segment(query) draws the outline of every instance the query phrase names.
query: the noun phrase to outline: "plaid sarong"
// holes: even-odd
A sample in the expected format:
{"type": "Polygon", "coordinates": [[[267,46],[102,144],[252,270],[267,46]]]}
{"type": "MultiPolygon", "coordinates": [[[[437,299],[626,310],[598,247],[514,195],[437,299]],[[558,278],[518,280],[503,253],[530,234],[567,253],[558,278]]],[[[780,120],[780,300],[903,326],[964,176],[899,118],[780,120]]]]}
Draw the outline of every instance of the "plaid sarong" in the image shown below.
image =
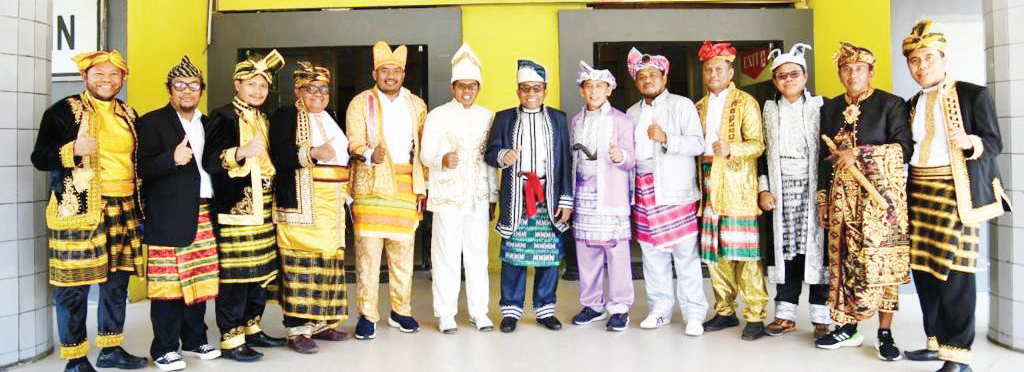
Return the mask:
{"type": "Polygon", "coordinates": [[[701,226],[700,237],[701,259],[706,262],[716,262],[721,259],[737,261],[756,261],[761,259],[759,229],[756,216],[720,216],[715,213],[711,205],[710,179],[712,163],[710,159],[701,158],[700,162],[701,172],[703,179],[702,185],[703,211],[700,224],[701,226]]]}
{"type": "Polygon", "coordinates": [[[219,225],[218,243],[220,266],[220,281],[227,283],[250,283],[254,282],[269,285],[278,275],[277,247],[275,227],[272,220],[272,193],[264,192],[263,204],[264,223],[257,225],[219,225]]]}
{"type": "Polygon", "coordinates": [[[281,292],[281,305],[285,315],[309,320],[329,322],[345,322],[348,317],[348,308],[344,264],[344,248],[339,248],[334,256],[328,256],[319,251],[311,251],[280,248],[282,268],[281,292]]]}
{"type": "Polygon", "coordinates": [[[635,178],[635,198],[632,210],[632,216],[634,221],[637,241],[651,244],[656,249],[667,251],[672,251],[677,243],[698,233],[698,227],[696,213],[698,202],[682,205],[657,205],[655,198],[654,179],[653,174],[648,173],[644,174],[637,174],[635,178]]]}
{"type": "Polygon", "coordinates": [[[108,272],[123,271],[143,274],[145,269],[141,241],[141,217],[132,195],[122,197],[102,197],[103,220],[93,229],[47,229],[48,245],[49,283],[55,286],[66,287],[86,285],[105,282],[108,272]]]}
{"type": "Polygon", "coordinates": [[[219,267],[217,245],[210,216],[210,208],[208,203],[200,203],[197,221],[197,229],[194,240],[189,246],[179,247],[148,245],[147,264],[147,297],[151,300],[170,300],[181,299],[188,305],[212,299],[217,296],[219,267]]]}
{"type": "Polygon", "coordinates": [[[563,253],[560,234],[551,221],[549,215],[546,203],[540,203],[537,207],[537,214],[527,219],[525,212],[521,217],[518,230],[512,233],[510,237],[502,240],[501,249],[501,261],[516,266],[549,267],[559,266],[563,253]]]}
{"type": "Polygon", "coordinates": [[[980,230],[978,226],[972,227],[964,225],[960,220],[957,210],[955,188],[949,165],[940,167],[911,167],[910,183],[908,187],[909,227],[911,253],[911,269],[930,273],[940,280],[947,280],[950,271],[970,273],[976,272],[976,262],[979,255],[979,240],[980,230]]]}

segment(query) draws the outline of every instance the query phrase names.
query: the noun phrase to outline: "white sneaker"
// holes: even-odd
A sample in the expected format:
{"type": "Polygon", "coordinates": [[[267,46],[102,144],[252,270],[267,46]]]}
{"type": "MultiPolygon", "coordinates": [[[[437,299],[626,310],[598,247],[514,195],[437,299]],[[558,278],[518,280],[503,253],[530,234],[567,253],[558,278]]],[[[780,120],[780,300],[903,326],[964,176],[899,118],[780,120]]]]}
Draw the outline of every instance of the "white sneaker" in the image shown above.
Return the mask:
{"type": "Polygon", "coordinates": [[[173,371],[182,370],[186,368],[186,364],[181,355],[177,352],[171,351],[156,359],[153,363],[162,371],[173,371]]]}
{"type": "Polygon", "coordinates": [[[671,315],[666,315],[662,314],[650,313],[640,324],[641,329],[655,329],[669,323],[671,320],[671,315]]]}
{"type": "Polygon", "coordinates": [[[471,317],[469,321],[471,325],[475,326],[479,331],[488,332],[494,330],[494,323],[486,316],[475,318],[471,317]]]}
{"type": "Polygon", "coordinates": [[[685,329],[685,333],[689,336],[700,336],[704,333],[704,329],[701,321],[696,320],[686,322],[685,329]]]}
{"type": "Polygon", "coordinates": [[[218,349],[208,344],[203,344],[193,350],[182,350],[181,354],[186,356],[193,357],[203,360],[210,360],[215,359],[221,356],[221,351],[218,349]]]}
{"type": "Polygon", "coordinates": [[[457,329],[457,325],[453,317],[444,317],[439,319],[438,325],[440,332],[446,334],[451,334],[456,333],[457,329]]]}

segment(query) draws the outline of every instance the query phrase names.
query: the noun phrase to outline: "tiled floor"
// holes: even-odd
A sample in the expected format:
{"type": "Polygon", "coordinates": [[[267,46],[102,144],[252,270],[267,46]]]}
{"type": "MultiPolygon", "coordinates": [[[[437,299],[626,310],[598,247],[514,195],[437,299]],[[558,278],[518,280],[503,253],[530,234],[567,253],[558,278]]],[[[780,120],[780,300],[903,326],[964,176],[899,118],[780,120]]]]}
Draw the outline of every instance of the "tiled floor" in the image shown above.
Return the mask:
{"type": "MultiPolygon", "coordinates": [[[[530,313],[513,334],[478,332],[467,324],[463,300],[458,333],[451,335],[439,333],[432,315],[430,281],[428,273],[417,273],[414,282],[414,315],[424,324],[417,334],[403,334],[380,323],[377,338],[371,341],[350,340],[337,343],[321,342],[319,355],[299,355],[286,348],[264,349],[266,356],[259,362],[247,365],[227,360],[201,361],[187,358],[189,371],[245,370],[249,372],[354,371],[635,371],[643,370],[708,371],[932,371],[941,366],[940,362],[879,361],[873,350],[877,320],[865,321],[861,327],[866,339],[864,346],[830,351],[813,347],[805,305],[801,306],[802,313],[797,332],[774,338],[768,337],[752,342],[739,340],[740,326],[695,338],[686,336],[676,314],[674,323],[656,330],[641,330],[638,325],[646,313],[642,281],[636,282],[638,300],[632,311],[630,329],[620,333],[605,332],[601,324],[575,326],[568,323],[578,309],[576,282],[560,281],[558,315],[565,325],[562,331],[552,332],[537,326],[530,313]]],[[[987,294],[979,295],[978,328],[973,367],[975,371],[1024,371],[1024,353],[1015,352],[992,343],[984,337],[989,312],[987,294]]],[[[897,344],[904,349],[921,347],[925,344],[920,322],[921,315],[915,295],[901,295],[901,307],[893,326],[897,344]]],[[[128,305],[127,350],[138,355],[147,355],[152,333],[146,302],[128,305]]],[[[57,371],[64,365],[55,353],[40,361],[11,369],[18,372],[57,371]]],[[[263,326],[273,335],[284,335],[279,308],[270,304],[263,326]]],[[[207,316],[210,340],[217,340],[211,302],[207,316]]],[[[497,276],[491,276],[492,304],[497,302],[497,276]]],[[[92,337],[95,331],[94,319],[90,316],[89,327],[92,337]]],[[[352,318],[343,329],[351,332],[355,322],[352,318]]],[[[490,316],[497,322],[500,315],[493,309],[490,316]]],[[[713,303],[710,288],[706,282],[705,291],[713,303]]],[[[89,358],[94,361],[98,350],[93,348],[89,358]]],[[[385,300],[381,311],[388,311],[385,300]]]]}

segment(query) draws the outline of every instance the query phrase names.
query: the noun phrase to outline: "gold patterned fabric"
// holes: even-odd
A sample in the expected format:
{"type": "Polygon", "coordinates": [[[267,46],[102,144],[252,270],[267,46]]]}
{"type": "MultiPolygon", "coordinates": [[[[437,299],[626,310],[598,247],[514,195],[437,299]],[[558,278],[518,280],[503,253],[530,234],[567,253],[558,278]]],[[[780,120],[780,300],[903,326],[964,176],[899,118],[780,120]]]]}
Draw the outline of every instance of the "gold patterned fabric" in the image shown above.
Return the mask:
{"type": "Polygon", "coordinates": [[[833,54],[832,58],[838,67],[848,64],[859,62],[863,62],[873,66],[875,62],[875,56],[869,49],[857,46],[851,43],[843,41],[840,41],[840,48],[833,54]]]}
{"type": "Polygon", "coordinates": [[[952,172],[948,165],[938,167],[912,167],[909,188],[909,205],[911,252],[911,269],[930,273],[943,282],[948,278],[950,271],[973,273],[977,271],[976,264],[979,254],[979,243],[980,227],[964,225],[960,220],[957,210],[952,172]]]}
{"type": "Polygon", "coordinates": [[[140,273],[145,273],[140,228],[142,218],[132,196],[126,197],[103,197],[101,203],[103,222],[93,228],[47,229],[49,248],[49,283],[55,286],[70,287],[106,282],[108,272],[122,271],[140,273]]]}
{"type": "Polygon", "coordinates": [[[761,322],[765,319],[768,296],[764,275],[764,270],[760,261],[738,261],[722,259],[717,261],[708,263],[708,270],[716,303],[715,310],[718,315],[727,316],[734,315],[738,306],[736,300],[738,294],[744,302],[743,318],[748,322],[761,322]]]}
{"type": "Polygon", "coordinates": [[[281,248],[280,253],[282,266],[281,285],[281,304],[283,313],[287,316],[323,322],[344,322],[348,317],[348,308],[344,262],[344,246],[328,252],[281,248]]]}
{"type": "Polygon", "coordinates": [[[122,70],[124,75],[127,76],[129,71],[127,63],[122,54],[117,50],[100,50],[96,51],[88,52],[78,54],[72,57],[72,60],[76,65],[80,72],[84,73],[91,67],[103,63],[108,62],[112,64],[116,67],[122,70]]]}
{"type": "Polygon", "coordinates": [[[403,68],[405,67],[407,58],[407,47],[403,45],[398,46],[393,52],[390,47],[386,42],[381,40],[375,43],[372,50],[374,62],[374,69],[386,64],[393,64],[403,68]]]}
{"type": "Polygon", "coordinates": [[[102,101],[93,97],[88,91],[82,93],[84,103],[95,116],[94,124],[98,126],[98,138],[104,139],[98,142],[97,154],[100,168],[101,194],[105,196],[131,196],[135,191],[135,171],[133,154],[136,146],[135,134],[127,121],[114,110],[116,103],[112,101],[102,101]]]}
{"type": "Polygon", "coordinates": [[[329,257],[339,253],[344,253],[338,249],[345,247],[345,239],[346,219],[344,207],[348,191],[348,167],[318,165],[312,170],[313,182],[312,189],[313,221],[312,225],[284,223],[279,223],[277,227],[277,236],[279,248],[313,252],[329,257]]]}
{"type": "Polygon", "coordinates": [[[253,55],[247,56],[246,60],[237,63],[234,68],[233,77],[234,80],[248,80],[258,75],[263,77],[267,80],[268,84],[273,84],[273,73],[283,66],[285,62],[283,58],[275,48],[265,56],[253,55]]]}
{"type": "Polygon", "coordinates": [[[411,237],[407,240],[401,240],[361,237],[356,236],[356,247],[357,303],[359,314],[367,318],[370,322],[377,323],[380,319],[378,306],[379,300],[379,284],[381,257],[382,253],[386,253],[388,266],[389,280],[388,287],[391,310],[401,315],[411,316],[413,252],[413,246],[414,242],[411,237]]]}
{"type": "MultiPolygon", "coordinates": [[[[829,194],[828,218],[829,300],[833,319],[838,324],[854,323],[873,316],[876,311],[896,311],[898,304],[898,285],[909,282],[909,241],[906,233],[908,224],[906,186],[902,149],[898,144],[858,146],[859,158],[857,166],[888,202],[888,206],[878,205],[868,197],[865,190],[848,171],[836,171],[829,194]]],[[[840,148],[850,148],[855,142],[853,132],[841,130],[835,139],[840,148]]]]}
{"type": "Polygon", "coordinates": [[[314,81],[322,81],[329,84],[331,79],[331,74],[328,69],[320,65],[314,65],[313,63],[306,61],[298,61],[299,68],[293,71],[294,87],[301,87],[314,81]]]}
{"type": "Polygon", "coordinates": [[[708,96],[704,97],[695,104],[705,133],[710,130],[717,130],[721,140],[729,143],[730,157],[714,157],[709,176],[699,175],[697,181],[702,183],[701,187],[710,189],[710,205],[718,215],[755,217],[762,213],[756,202],[758,192],[757,167],[757,159],[764,151],[763,123],[761,117],[761,111],[757,102],[751,95],[737,88],[734,83],[730,83],[728,95],[725,101],[720,123],[707,123],[708,96]],[[704,187],[705,178],[708,185],[704,187]]]}
{"type": "Polygon", "coordinates": [[[269,285],[278,275],[277,245],[275,229],[271,216],[272,200],[271,192],[266,191],[261,202],[263,223],[255,225],[220,225],[218,233],[218,244],[220,256],[220,281],[224,283],[259,283],[264,286],[269,285]]]}

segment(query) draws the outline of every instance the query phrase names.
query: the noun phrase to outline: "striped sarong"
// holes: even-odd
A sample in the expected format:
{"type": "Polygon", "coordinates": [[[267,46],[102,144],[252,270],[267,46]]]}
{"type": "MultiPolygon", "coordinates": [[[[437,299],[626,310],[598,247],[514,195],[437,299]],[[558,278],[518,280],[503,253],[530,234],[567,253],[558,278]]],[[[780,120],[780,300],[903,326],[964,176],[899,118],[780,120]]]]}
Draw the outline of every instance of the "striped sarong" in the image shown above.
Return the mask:
{"type": "Polygon", "coordinates": [[[652,173],[636,174],[635,181],[635,197],[632,214],[635,225],[636,237],[637,241],[651,244],[654,248],[665,251],[672,251],[677,243],[698,233],[698,227],[696,214],[698,203],[694,202],[686,205],[657,205],[655,199],[654,178],[652,173]]]}
{"type": "Polygon", "coordinates": [[[145,265],[141,241],[141,217],[135,203],[133,196],[109,197],[104,196],[102,200],[103,220],[93,229],[47,229],[48,247],[49,283],[61,287],[79,286],[105,282],[108,272],[122,271],[144,273],[145,265]]]}
{"type": "Polygon", "coordinates": [[[703,177],[703,208],[700,237],[701,259],[706,262],[716,262],[721,259],[740,261],[756,261],[761,259],[758,224],[756,216],[720,216],[715,213],[711,205],[710,178],[712,164],[710,158],[701,157],[700,164],[703,177]]]}
{"type": "Polygon", "coordinates": [[[342,322],[348,319],[348,307],[344,265],[344,248],[338,249],[336,255],[327,255],[322,252],[281,248],[280,250],[283,273],[281,283],[281,305],[285,315],[309,320],[329,322],[342,322]]]}
{"type": "Polygon", "coordinates": [[[950,166],[939,167],[911,167],[910,183],[908,187],[909,221],[909,231],[911,251],[911,269],[930,273],[940,280],[947,280],[950,271],[970,273],[976,272],[976,262],[979,255],[979,227],[966,226],[961,222],[957,210],[955,189],[950,166]]]}
{"type": "Polygon", "coordinates": [[[560,233],[554,226],[550,219],[546,203],[539,203],[537,214],[531,217],[527,218],[524,212],[520,219],[519,228],[508,238],[502,239],[501,250],[501,261],[516,266],[541,267],[551,267],[558,266],[563,255],[560,233]]]}
{"type": "Polygon", "coordinates": [[[194,240],[189,246],[179,247],[148,245],[147,266],[147,297],[151,300],[172,300],[181,299],[188,305],[212,299],[217,296],[219,288],[218,284],[219,268],[217,245],[210,216],[210,208],[208,203],[200,203],[197,221],[197,229],[194,240]]]}
{"type": "Polygon", "coordinates": [[[610,248],[616,246],[619,241],[628,241],[631,237],[629,216],[610,214],[599,205],[598,196],[596,188],[577,185],[575,196],[575,207],[573,215],[573,236],[578,241],[582,241],[593,247],[603,247],[610,248]]]}
{"type": "Polygon", "coordinates": [[[260,283],[266,286],[278,276],[277,245],[275,227],[272,220],[272,205],[273,195],[269,192],[264,192],[263,202],[264,206],[263,211],[264,223],[257,225],[219,225],[218,244],[220,264],[220,281],[227,283],[260,283]]]}
{"type": "Polygon", "coordinates": [[[412,167],[408,164],[394,164],[394,178],[397,185],[397,196],[394,200],[377,197],[359,197],[354,200],[351,206],[353,217],[354,232],[359,237],[366,237],[395,239],[399,240],[412,238],[419,223],[420,217],[416,210],[417,197],[412,191],[412,167]]]}
{"type": "Polygon", "coordinates": [[[810,197],[809,180],[806,175],[796,176],[783,175],[781,183],[782,189],[782,225],[781,229],[783,245],[783,260],[791,260],[799,254],[806,254],[806,248],[808,201],[810,197]]]}

